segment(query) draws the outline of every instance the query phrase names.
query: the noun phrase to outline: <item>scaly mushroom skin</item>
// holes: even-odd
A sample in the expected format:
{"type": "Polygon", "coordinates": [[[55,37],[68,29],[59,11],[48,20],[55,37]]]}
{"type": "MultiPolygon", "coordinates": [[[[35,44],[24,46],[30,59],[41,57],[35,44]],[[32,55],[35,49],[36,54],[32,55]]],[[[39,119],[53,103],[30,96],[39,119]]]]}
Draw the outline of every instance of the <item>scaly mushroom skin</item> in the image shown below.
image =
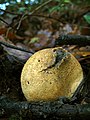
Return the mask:
{"type": "Polygon", "coordinates": [[[23,68],[21,76],[21,84],[22,90],[24,94],[24,95],[28,101],[41,101],[41,100],[45,101],[49,101],[58,99],[61,96],[65,96],[69,98],[72,97],[73,94],[83,79],[83,72],[81,67],[79,63],[75,57],[72,54],[65,50],[60,47],[55,47],[57,48],[50,48],[41,50],[37,52],[28,59],[23,68]]]}

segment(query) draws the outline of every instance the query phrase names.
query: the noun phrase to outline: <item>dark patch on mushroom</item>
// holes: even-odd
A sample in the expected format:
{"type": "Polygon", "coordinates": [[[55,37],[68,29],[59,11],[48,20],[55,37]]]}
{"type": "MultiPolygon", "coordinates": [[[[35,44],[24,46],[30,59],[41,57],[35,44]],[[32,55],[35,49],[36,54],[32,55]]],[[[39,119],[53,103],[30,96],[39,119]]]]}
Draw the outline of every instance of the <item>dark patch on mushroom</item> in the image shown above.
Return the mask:
{"type": "Polygon", "coordinates": [[[52,82],[49,83],[52,84],[52,82]]]}
{"type": "Polygon", "coordinates": [[[29,81],[27,81],[27,84],[29,84],[29,81]]]}
{"type": "Polygon", "coordinates": [[[40,62],[40,60],[37,61],[40,62]]]}

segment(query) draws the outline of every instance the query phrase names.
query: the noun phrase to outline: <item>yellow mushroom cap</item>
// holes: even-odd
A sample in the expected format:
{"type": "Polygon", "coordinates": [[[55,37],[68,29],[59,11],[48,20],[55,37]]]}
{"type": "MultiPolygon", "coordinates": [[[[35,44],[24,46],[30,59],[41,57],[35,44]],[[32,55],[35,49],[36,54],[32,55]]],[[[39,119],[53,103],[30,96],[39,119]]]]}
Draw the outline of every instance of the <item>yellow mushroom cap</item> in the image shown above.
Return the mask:
{"type": "Polygon", "coordinates": [[[72,96],[83,79],[83,72],[81,67],[79,63],[75,57],[72,54],[65,50],[60,47],[55,47],[57,48],[50,48],[41,50],[37,52],[28,59],[23,68],[21,75],[21,85],[24,95],[28,101],[41,101],[41,100],[45,101],[49,101],[58,99],[61,96],[72,97],[72,96]]]}

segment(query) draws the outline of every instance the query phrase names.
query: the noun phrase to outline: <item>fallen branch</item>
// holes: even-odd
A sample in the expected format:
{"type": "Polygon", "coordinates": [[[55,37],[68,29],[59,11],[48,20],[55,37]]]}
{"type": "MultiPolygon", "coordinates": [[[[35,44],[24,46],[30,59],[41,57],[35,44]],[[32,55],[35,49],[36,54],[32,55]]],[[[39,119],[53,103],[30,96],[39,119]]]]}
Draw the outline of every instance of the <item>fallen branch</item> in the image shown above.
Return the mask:
{"type": "Polygon", "coordinates": [[[57,37],[57,40],[55,42],[55,46],[58,45],[76,45],[83,46],[90,45],[90,36],[78,35],[60,35],[58,39],[57,37]]]}
{"type": "Polygon", "coordinates": [[[0,109],[4,109],[8,114],[17,113],[19,113],[20,115],[21,111],[23,115],[26,110],[29,114],[33,113],[33,115],[37,115],[39,117],[46,118],[51,115],[53,115],[59,118],[62,117],[68,118],[69,117],[76,117],[76,116],[80,118],[81,117],[90,117],[90,104],[82,104],[84,105],[77,104],[73,105],[65,104],[60,104],[60,99],[56,100],[58,101],[50,102],[30,102],[32,103],[26,102],[15,102],[11,100],[10,100],[6,97],[1,96],[0,99],[0,109]]]}

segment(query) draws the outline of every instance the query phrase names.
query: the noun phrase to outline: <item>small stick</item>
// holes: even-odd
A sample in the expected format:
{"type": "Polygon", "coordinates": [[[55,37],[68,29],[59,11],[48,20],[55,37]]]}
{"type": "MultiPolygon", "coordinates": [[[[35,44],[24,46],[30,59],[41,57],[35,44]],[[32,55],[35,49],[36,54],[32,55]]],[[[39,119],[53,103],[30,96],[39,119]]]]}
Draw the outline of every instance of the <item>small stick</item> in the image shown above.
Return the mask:
{"type": "Polygon", "coordinates": [[[78,35],[60,35],[55,42],[55,46],[58,45],[77,45],[81,46],[90,45],[90,36],[78,35]]]}
{"type": "Polygon", "coordinates": [[[34,53],[30,51],[23,48],[20,48],[15,46],[2,41],[0,41],[0,44],[13,49],[19,50],[24,52],[28,52],[29,53],[34,54],[34,53]]]}

